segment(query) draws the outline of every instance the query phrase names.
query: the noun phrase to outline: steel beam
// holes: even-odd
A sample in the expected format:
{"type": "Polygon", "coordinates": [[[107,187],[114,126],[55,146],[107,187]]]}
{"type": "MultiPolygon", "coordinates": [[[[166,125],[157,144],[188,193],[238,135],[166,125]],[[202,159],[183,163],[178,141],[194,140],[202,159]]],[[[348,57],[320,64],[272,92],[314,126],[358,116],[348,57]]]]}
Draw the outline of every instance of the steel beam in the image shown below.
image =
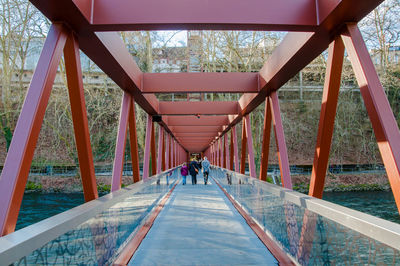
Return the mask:
{"type": "Polygon", "coordinates": [[[234,163],[234,147],[233,134],[233,130],[231,130],[230,139],[230,159],[229,170],[233,171],[234,163]]]}
{"type": "Polygon", "coordinates": [[[157,162],[156,158],[157,158],[156,152],[155,137],[155,125],[153,122],[152,126],[151,135],[151,167],[152,171],[151,176],[156,174],[157,168],[157,162]]]}
{"type": "Polygon", "coordinates": [[[268,161],[269,157],[270,135],[271,129],[272,114],[271,113],[271,105],[268,97],[265,102],[264,118],[263,135],[262,145],[261,158],[260,172],[259,179],[264,181],[268,180],[267,179],[268,161]]]}
{"type": "Polygon", "coordinates": [[[225,145],[225,154],[226,168],[229,169],[230,169],[230,153],[231,155],[229,148],[230,144],[229,142],[228,135],[227,133],[224,137],[225,145]]]}
{"type": "Polygon", "coordinates": [[[317,0],[318,9],[319,23],[317,29],[313,32],[289,32],[279,46],[275,49],[262,68],[259,73],[260,77],[260,89],[259,93],[246,93],[240,98],[239,103],[241,110],[237,117],[224,129],[223,135],[232,127],[241,121],[244,115],[248,114],[260,105],[271,92],[277,90],[302,69],[306,66],[326,49],[337,34],[344,30],[344,22],[352,21],[354,22],[359,21],[380,4],[383,0],[360,1],[355,6],[353,0],[333,0],[335,1],[317,0]]]}
{"type": "Polygon", "coordinates": [[[215,138],[216,134],[216,132],[212,132],[208,133],[207,132],[203,133],[195,132],[183,132],[179,133],[174,133],[175,137],[179,138],[184,137],[182,138],[192,137],[197,138],[195,137],[206,138],[215,138]]]}
{"type": "Polygon", "coordinates": [[[162,169],[162,151],[163,133],[163,129],[160,125],[159,129],[158,140],[158,145],[157,162],[157,174],[160,174],[162,169]]]}
{"type": "Polygon", "coordinates": [[[292,189],[292,185],[290,173],[290,167],[289,163],[287,150],[284,133],[280,110],[278,97],[276,92],[272,92],[269,98],[271,106],[271,111],[274,130],[277,148],[277,153],[278,157],[281,176],[282,186],[286,188],[292,189]]]}
{"type": "Polygon", "coordinates": [[[323,191],[326,173],[328,166],[331,143],[333,134],[336,111],[341,81],[341,77],[344,53],[344,45],[339,35],[329,47],[328,59],[326,71],[324,88],[323,92],[317,140],[314,156],[314,159],[310,182],[309,195],[315,197],[322,198],[323,191]]]}
{"type": "Polygon", "coordinates": [[[212,30],[251,30],[309,31],[314,30],[318,21],[315,1],[307,0],[298,1],[282,0],[278,2],[271,0],[253,0],[251,5],[239,0],[221,0],[217,2],[210,2],[205,0],[195,1],[171,0],[167,2],[160,0],[149,0],[144,2],[138,1],[130,1],[116,0],[111,3],[105,0],[98,0],[93,6],[91,18],[93,22],[91,28],[100,31],[164,30],[168,29],[195,30],[203,29],[212,30]]]}
{"type": "Polygon", "coordinates": [[[74,135],[78,155],[79,165],[83,187],[85,202],[98,198],[98,194],[93,159],[88,123],[83,84],[79,48],[76,38],[73,33],[70,33],[64,48],[65,68],[66,72],[70,104],[71,104],[71,111],[74,129],[74,135]]]}
{"type": "Polygon", "coordinates": [[[243,119],[242,122],[242,130],[241,147],[241,155],[240,172],[241,174],[245,174],[246,162],[246,155],[247,143],[246,128],[245,123],[245,119],[243,119]]]}
{"type": "Polygon", "coordinates": [[[233,144],[234,154],[234,163],[235,171],[238,172],[239,172],[239,165],[238,148],[237,141],[236,126],[232,127],[232,129],[233,144]]]}
{"type": "Polygon", "coordinates": [[[116,143],[114,160],[113,165],[112,179],[111,188],[111,192],[117,191],[117,190],[121,189],[123,168],[127,134],[128,128],[128,122],[129,112],[132,104],[131,97],[128,93],[124,92],[124,95],[122,99],[120,111],[119,126],[116,143]]]}
{"type": "Polygon", "coordinates": [[[144,155],[143,170],[143,180],[146,180],[148,177],[149,179],[149,168],[151,141],[151,136],[152,128],[153,124],[151,115],[148,114],[147,117],[146,129],[145,144],[144,155]]]}
{"type": "MultiPolygon", "coordinates": [[[[147,113],[153,115],[157,114],[158,110],[158,101],[155,95],[149,94],[144,95],[141,91],[143,74],[140,70],[118,33],[114,32],[97,32],[91,28],[91,20],[88,20],[92,13],[92,0],[82,0],[78,1],[70,0],[51,1],[43,0],[29,0],[48,18],[54,22],[63,22],[75,32],[78,39],[80,49],[106,74],[122,89],[130,93],[142,109],[147,113]]],[[[164,127],[167,132],[171,132],[168,127],[163,121],[159,123],[164,127]]]]}
{"type": "Polygon", "coordinates": [[[228,116],[202,116],[198,117],[193,115],[194,116],[179,116],[181,117],[173,116],[163,116],[163,119],[165,122],[169,127],[180,126],[220,126],[227,125],[231,122],[228,116]]]}
{"type": "Polygon", "coordinates": [[[165,145],[166,139],[166,134],[164,130],[163,129],[162,135],[163,139],[162,140],[162,155],[161,153],[162,159],[162,163],[161,161],[162,165],[161,165],[162,167],[162,171],[165,171],[166,169],[166,149],[165,145]]]}
{"type": "Polygon", "coordinates": [[[204,101],[193,102],[189,101],[169,102],[165,101],[163,102],[159,102],[158,114],[163,115],[218,115],[237,114],[239,111],[238,107],[238,103],[233,101],[218,101],[220,102],[212,101],[208,102],[204,101]]]}
{"type": "Polygon", "coordinates": [[[169,156],[170,158],[170,148],[169,150],[170,144],[169,145],[170,141],[170,135],[168,134],[165,135],[166,141],[165,146],[166,144],[165,156],[166,154],[165,161],[165,170],[169,169],[171,168],[170,161],[169,156]]]}
{"type": "Polygon", "coordinates": [[[172,126],[168,128],[170,128],[171,132],[178,133],[190,133],[194,132],[199,133],[210,133],[215,132],[217,135],[219,131],[220,132],[222,132],[224,130],[223,126],[179,126],[172,126]]]}
{"type": "Polygon", "coordinates": [[[28,90],[25,99],[13,136],[0,178],[0,228],[2,237],[14,231],[18,216],[29,172],[40,130],[51,91],[67,37],[67,32],[63,26],[55,24],[51,26],[28,90]]]}
{"type": "Polygon", "coordinates": [[[217,166],[221,166],[220,163],[220,139],[217,139],[216,142],[216,164],[217,166]]]}
{"type": "Polygon", "coordinates": [[[172,148],[173,138],[174,137],[170,136],[169,147],[169,165],[170,167],[168,168],[173,168],[173,152],[172,148]]]}
{"type": "Polygon", "coordinates": [[[245,126],[247,143],[248,155],[249,172],[251,177],[256,177],[256,173],[254,155],[254,149],[252,135],[251,126],[250,115],[246,115],[248,116],[245,116],[245,126]]]}
{"type": "Polygon", "coordinates": [[[346,33],[342,37],[356,76],[365,105],[372,124],[379,148],[386,170],[399,213],[400,213],[400,134],[398,126],[387,98],[384,90],[381,84],[361,34],[356,24],[348,24],[346,33]]]}
{"type": "Polygon", "coordinates": [[[130,97],[131,100],[128,123],[129,123],[129,132],[130,144],[131,158],[132,166],[133,182],[139,182],[140,178],[139,158],[137,136],[136,121],[135,106],[135,102],[133,97],[130,97]]]}
{"type": "Polygon", "coordinates": [[[142,93],[195,93],[199,92],[204,93],[241,93],[258,92],[259,88],[258,73],[233,72],[217,73],[209,72],[203,72],[199,73],[143,73],[143,82],[142,93]]]}

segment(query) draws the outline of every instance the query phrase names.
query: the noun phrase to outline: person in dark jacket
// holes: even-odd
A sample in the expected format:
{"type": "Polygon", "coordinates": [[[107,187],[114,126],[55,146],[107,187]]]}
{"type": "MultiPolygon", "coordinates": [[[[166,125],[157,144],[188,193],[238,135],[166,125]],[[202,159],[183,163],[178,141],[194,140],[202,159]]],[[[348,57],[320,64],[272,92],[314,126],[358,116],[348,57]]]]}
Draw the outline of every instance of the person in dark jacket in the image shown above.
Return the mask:
{"type": "Polygon", "coordinates": [[[189,172],[192,177],[192,185],[193,185],[197,184],[197,174],[199,171],[199,169],[197,161],[194,158],[190,163],[189,168],[189,172]]]}

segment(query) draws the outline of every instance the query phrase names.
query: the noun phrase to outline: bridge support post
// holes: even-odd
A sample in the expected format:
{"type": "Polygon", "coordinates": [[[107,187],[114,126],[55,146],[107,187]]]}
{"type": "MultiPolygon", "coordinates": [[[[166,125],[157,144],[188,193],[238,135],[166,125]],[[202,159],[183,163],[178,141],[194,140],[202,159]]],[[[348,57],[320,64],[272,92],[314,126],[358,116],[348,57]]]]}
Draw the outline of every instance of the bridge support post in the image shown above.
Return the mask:
{"type": "Polygon", "coordinates": [[[213,164],[216,165],[217,165],[217,159],[216,161],[217,156],[216,153],[217,155],[216,145],[216,141],[214,141],[213,145],[212,143],[213,151],[213,164]]]}
{"type": "Polygon", "coordinates": [[[230,152],[229,157],[230,155],[230,161],[229,170],[233,171],[234,163],[234,153],[233,148],[234,150],[233,145],[234,145],[233,138],[233,129],[231,129],[230,134],[230,152]]]}
{"type": "Polygon", "coordinates": [[[131,154],[132,169],[133,175],[133,182],[139,182],[140,178],[139,156],[138,152],[137,133],[136,124],[135,105],[135,101],[133,97],[134,96],[130,96],[130,101],[131,101],[128,119],[129,127],[130,148],[131,154]]]}
{"type": "Polygon", "coordinates": [[[230,147],[229,142],[229,136],[227,132],[225,135],[225,152],[226,164],[226,168],[229,169],[230,169],[230,154],[229,145],[230,147]]]}
{"type": "Polygon", "coordinates": [[[214,164],[214,154],[213,147],[214,147],[212,143],[209,149],[210,151],[210,160],[211,164],[214,164]]]}
{"type": "Polygon", "coordinates": [[[151,171],[151,176],[156,174],[157,170],[157,162],[156,158],[157,158],[156,152],[155,139],[155,126],[154,122],[152,122],[151,131],[151,167],[152,173],[151,171]]]}
{"type": "Polygon", "coordinates": [[[236,126],[233,126],[232,129],[233,146],[234,156],[234,167],[236,172],[239,172],[239,165],[238,148],[237,141],[236,126]]]}
{"type": "Polygon", "coordinates": [[[114,160],[112,177],[111,192],[119,190],[121,188],[124,158],[126,144],[126,140],[128,127],[128,121],[129,111],[131,107],[131,96],[125,91],[122,100],[120,114],[119,123],[119,127],[116,144],[114,160]]]}
{"type": "Polygon", "coordinates": [[[321,108],[317,140],[315,151],[309,191],[309,195],[315,197],[322,198],[324,183],[329,160],[329,156],[333,132],[341,80],[342,69],[344,53],[344,45],[339,35],[330,45],[329,49],[327,66],[321,108]]]}
{"type": "Polygon", "coordinates": [[[158,145],[157,164],[157,174],[160,174],[162,169],[162,157],[163,149],[162,151],[163,141],[163,129],[160,125],[159,128],[158,141],[158,145]]]}
{"type": "Polygon", "coordinates": [[[24,102],[13,136],[2,172],[0,180],[0,228],[2,237],[14,231],[18,216],[35,149],[40,130],[51,91],[66,41],[68,36],[64,27],[58,24],[53,24],[50,29],[47,37],[24,102]]]}
{"type": "Polygon", "coordinates": [[[166,146],[165,144],[167,136],[168,132],[167,134],[163,129],[162,136],[162,146],[161,161],[161,165],[162,171],[165,171],[166,169],[166,146]]]}
{"type": "Polygon", "coordinates": [[[400,134],[398,126],[387,98],[384,90],[381,84],[361,34],[356,24],[348,24],[346,33],[342,37],[356,76],[365,105],[374,130],[380,152],[383,160],[399,213],[400,213],[400,134]]]}
{"type": "Polygon", "coordinates": [[[174,166],[176,167],[178,165],[177,156],[177,143],[175,139],[174,144],[174,166]]]}
{"type": "Polygon", "coordinates": [[[146,134],[145,139],[144,161],[143,164],[143,180],[146,180],[149,176],[149,168],[150,154],[151,136],[153,121],[152,123],[152,118],[150,114],[147,114],[146,134]]]}
{"type": "Polygon", "coordinates": [[[169,169],[173,167],[173,152],[172,148],[173,138],[171,134],[169,137],[169,169]]]}
{"type": "Polygon", "coordinates": [[[219,166],[220,166],[220,162],[219,164],[220,160],[219,155],[220,151],[219,142],[221,140],[217,139],[216,142],[216,165],[219,166]]]}
{"type": "Polygon", "coordinates": [[[246,128],[245,123],[245,119],[242,119],[242,130],[241,147],[241,155],[240,172],[241,174],[245,174],[246,153],[247,145],[246,128]]]}
{"type": "Polygon", "coordinates": [[[252,136],[251,125],[250,114],[249,114],[244,117],[245,123],[246,132],[247,142],[248,156],[248,160],[250,176],[252,177],[256,177],[256,173],[254,155],[254,150],[252,136]]]}
{"type": "Polygon", "coordinates": [[[222,148],[222,166],[223,168],[227,168],[227,144],[226,133],[221,140],[222,148]]]}
{"type": "Polygon", "coordinates": [[[260,172],[259,179],[264,181],[268,180],[267,179],[268,161],[269,155],[270,135],[271,129],[271,121],[272,117],[271,112],[271,105],[268,97],[267,96],[265,103],[264,120],[263,133],[262,148],[261,157],[260,172]]]}
{"type": "Polygon", "coordinates": [[[282,122],[280,109],[278,96],[276,91],[274,91],[270,94],[269,98],[271,106],[271,111],[274,130],[276,141],[278,158],[279,162],[281,176],[282,186],[286,188],[292,189],[292,184],[290,174],[290,170],[287,150],[282,122]]]}
{"type": "Polygon", "coordinates": [[[91,146],[87,115],[84,92],[80,56],[78,43],[73,33],[70,32],[64,48],[64,52],[65,64],[69,96],[72,117],[74,129],[74,134],[78,156],[79,165],[85,201],[89,201],[98,198],[98,194],[91,146]]]}
{"type": "Polygon", "coordinates": [[[169,165],[170,160],[169,158],[170,154],[169,150],[170,144],[169,145],[170,139],[169,133],[166,133],[165,139],[166,137],[166,144],[165,142],[166,147],[165,154],[166,155],[165,162],[165,170],[169,169],[170,167],[170,163],[169,165]]]}
{"type": "Polygon", "coordinates": [[[218,140],[216,140],[213,145],[214,149],[214,164],[217,165],[218,165],[218,159],[217,161],[218,155],[218,150],[217,150],[218,148],[217,143],[218,145],[218,140]]]}

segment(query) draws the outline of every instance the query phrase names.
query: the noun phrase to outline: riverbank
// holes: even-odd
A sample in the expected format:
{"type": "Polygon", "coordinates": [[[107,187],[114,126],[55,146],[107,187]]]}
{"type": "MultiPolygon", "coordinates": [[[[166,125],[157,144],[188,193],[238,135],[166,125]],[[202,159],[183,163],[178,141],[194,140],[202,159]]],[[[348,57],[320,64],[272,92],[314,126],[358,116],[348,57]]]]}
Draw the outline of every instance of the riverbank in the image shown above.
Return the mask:
{"type": "MultiPolygon", "coordinates": [[[[336,174],[328,173],[326,178],[324,191],[329,192],[360,191],[386,191],[390,190],[390,186],[386,174],[378,173],[345,174],[336,174]]],[[[33,192],[52,193],[77,193],[82,192],[82,186],[80,177],[50,176],[30,176],[26,188],[27,193],[33,192]]],[[[303,193],[308,193],[310,180],[310,175],[292,175],[293,189],[303,193]]],[[[112,176],[96,176],[99,193],[106,193],[110,191],[112,176]]],[[[133,183],[131,176],[123,176],[123,187],[133,183]]]]}
{"type": "MultiPolygon", "coordinates": [[[[82,192],[82,183],[80,177],[51,176],[29,176],[25,192],[28,193],[36,192],[47,193],[78,193],[82,192]]],[[[97,186],[99,193],[106,193],[110,191],[112,176],[96,176],[97,186]]],[[[133,183],[132,177],[127,176],[123,176],[122,187],[127,186],[133,183]]]]}
{"type": "MultiPolygon", "coordinates": [[[[388,181],[387,175],[383,173],[371,173],[349,174],[336,174],[328,173],[325,180],[325,184],[324,191],[329,192],[339,192],[362,191],[390,191],[390,185],[388,181]]],[[[310,175],[293,175],[292,177],[293,189],[300,192],[304,193],[308,193],[310,180],[310,175]]]]}

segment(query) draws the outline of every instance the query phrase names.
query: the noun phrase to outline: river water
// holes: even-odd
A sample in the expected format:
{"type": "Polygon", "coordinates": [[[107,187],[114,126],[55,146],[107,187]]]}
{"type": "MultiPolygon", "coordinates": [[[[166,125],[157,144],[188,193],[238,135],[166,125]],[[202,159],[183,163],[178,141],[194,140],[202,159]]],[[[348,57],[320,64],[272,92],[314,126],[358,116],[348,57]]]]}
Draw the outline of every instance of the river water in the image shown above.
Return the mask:
{"type": "MultiPolygon", "coordinates": [[[[24,196],[16,228],[17,230],[39,221],[57,214],[84,203],[84,198],[82,193],[27,193],[24,196]]],[[[398,214],[392,193],[387,191],[369,191],[367,192],[325,192],[323,198],[325,200],[350,208],[364,212],[400,224],[400,215],[398,214]]]]}

